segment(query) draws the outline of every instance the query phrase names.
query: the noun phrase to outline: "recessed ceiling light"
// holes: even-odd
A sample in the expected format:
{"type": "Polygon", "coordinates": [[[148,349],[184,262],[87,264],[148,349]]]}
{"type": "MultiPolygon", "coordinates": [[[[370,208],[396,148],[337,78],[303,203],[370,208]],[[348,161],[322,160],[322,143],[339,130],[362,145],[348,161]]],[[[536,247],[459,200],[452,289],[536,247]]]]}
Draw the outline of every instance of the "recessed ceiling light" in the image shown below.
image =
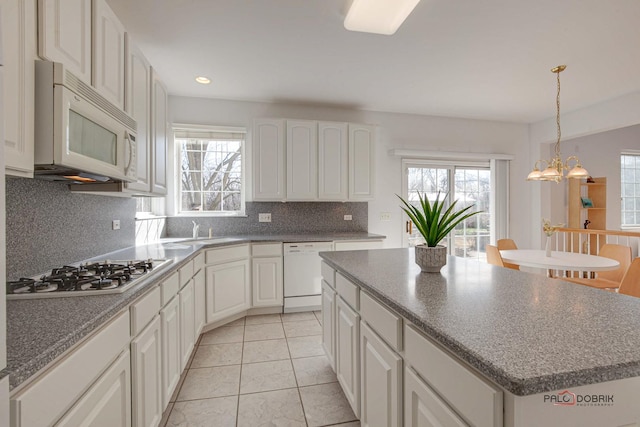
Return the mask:
{"type": "Polygon", "coordinates": [[[345,19],[344,26],[347,30],[388,35],[394,34],[407,17],[413,10],[420,0],[353,0],[345,19]]]}
{"type": "Polygon", "coordinates": [[[211,82],[212,81],[208,78],[203,76],[199,76],[195,78],[196,82],[200,83],[201,84],[210,84],[211,82]]]}

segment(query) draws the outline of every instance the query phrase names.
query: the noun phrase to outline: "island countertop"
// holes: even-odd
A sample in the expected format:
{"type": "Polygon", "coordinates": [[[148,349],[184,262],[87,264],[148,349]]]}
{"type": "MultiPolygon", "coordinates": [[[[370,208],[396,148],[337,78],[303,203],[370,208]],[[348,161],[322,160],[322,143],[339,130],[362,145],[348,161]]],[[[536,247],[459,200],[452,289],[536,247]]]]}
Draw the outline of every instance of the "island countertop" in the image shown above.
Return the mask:
{"type": "Polygon", "coordinates": [[[415,263],[413,249],[383,249],[366,251],[328,252],[319,253],[325,262],[366,291],[379,299],[465,362],[514,395],[523,396],[625,378],[640,376],[640,299],[518,271],[489,265],[483,262],[448,256],[447,265],[438,273],[422,273],[415,263]]]}

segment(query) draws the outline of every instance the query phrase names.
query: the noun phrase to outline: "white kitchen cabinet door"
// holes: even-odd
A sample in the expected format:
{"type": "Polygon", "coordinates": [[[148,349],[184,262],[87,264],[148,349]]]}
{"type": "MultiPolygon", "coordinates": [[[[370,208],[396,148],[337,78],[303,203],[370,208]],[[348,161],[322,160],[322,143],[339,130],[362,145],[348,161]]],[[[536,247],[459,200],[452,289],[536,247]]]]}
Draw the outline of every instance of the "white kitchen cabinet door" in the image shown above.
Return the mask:
{"type": "Polygon", "coordinates": [[[207,323],[211,323],[225,318],[231,315],[247,310],[250,306],[251,301],[250,292],[249,261],[247,259],[233,262],[206,267],[206,281],[207,323]]]}
{"type": "Polygon", "coordinates": [[[342,201],[347,200],[348,194],[348,128],[346,123],[319,122],[318,127],[318,199],[323,200],[342,201]]]}
{"type": "Polygon", "coordinates": [[[194,302],[193,281],[191,281],[179,292],[180,310],[181,319],[180,323],[181,329],[180,339],[181,357],[181,372],[185,368],[194,346],[195,340],[195,315],[194,311],[195,306],[194,302]]]}
{"type": "Polygon", "coordinates": [[[91,12],[91,0],[38,0],[38,44],[39,57],[64,64],[67,70],[71,72],[86,83],[91,84],[92,73],[91,60],[92,25],[91,12]]]}
{"type": "Polygon", "coordinates": [[[361,338],[360,345],[361,359],[360,363],[361,369],[361,413],[360,420],[363,427],[379,426],[394,427],[402,427],[402,359],[387,345],[380,339],[366,323],[361,322],[361,338]]]}
{"type": "Polygon", "coordinates": [[[3,76],[2,99],[4,107],[4,143],[5,168],[7,174],[24,177],[33,177],[34,165],[34,89],[36,46],[36,2],[28,0],[5,0],[2,5],[2,36],[4,40],[3,76]]]}
{"type": "Polygon", "coordinates": [[[456,413],[452,411],[446,403],[441,400],[438,396],[408,365],[405,369],[404,384],[404,427],[464,427],[468,426],[456,413]]]}
{"type": "Polygon", "coordinates": [[[125,111],[137,122],[136,139],[136,170],[137,180],[126,184],[126,188],[132,191],[146,193],[151,192],[151,141],[150,134],[151,68],[149,63],[141,51],[134,43],[127,32],[125,39],[126,65],[125,88],[126,86],[125,111]]]}
{"type": "Polygon", "coordinates": [[[262,119],[255,119],[252,138],[254,179],[253,194],[254,201],[280,201],[285,200],[286,196],[285,179],[285,141],[284,120],[262,119]]]}
{"type": "Polygon", "coordinates": [[[167,406],[173,392],[178,384],[182,370],[180,342],[180,310],[179,297],[175,296],[160,312],[161,320],[162,344],[162,366],[163,408],[167,406]]]}
{"type": "Polygon", "coordinates": [[[287,180],[287,192],[286,196],[287,200],[316,200],[318,197],[318,157],[317,134],[317,122],[313,121],[301,121],[287,120],[287,135],[286,142],[287,154],[286,158],[287,168],[286,174],[287,180]]]}
{"type": "Polygon", "coordinates": [[[356,201],[361,201],[372,200],[374,196],[375,170],[375,127],[366,125],[349,124],[349,200],[356,201]]]}
{"type": "Polygon", "coordinates": [[[75,427],[80,426],[103,427],[131,427],[131,388],[130,365],[130,355],[127,349],[91,387],[83,396],[65,415],[56,425],[60,427],[75,427]]]}
{"type": "Polygon", "coordinates": [[[283,259],[280,255],[279,257],[252,258],[252,307],[277,306],[283,306],[283,259]]]}
{"type": "Polygon", "coordinates": [[[331,366],[334,371],[336,370],[335,357],[335,346],[336,332],[335,328],[336,324],[336,293],[323,279],[322,286],[322,342],[323,348],[331,366]]]}
{"type": "Polygon", "coordinates": [[[138,427],[157,427],[161,420],[163,411],[162,400],[162,354],[161,325],[160,316],[156,315],[153,321],[131,342],[132,364],[132,405],[134,425],[138,427]]]}
{"type": "Polygon", "coordinates": [[[167,132],[168,126],[167,122],[168,118],[168,93],[166,88],[153,68],[152,69],[151,118],[151,127],[152,131],[151,135],[152,155],[152,179],[151,192],[156,195],[167,195],[167,165],[168,137],[167,132]]]}
{"type": "Polygon", "coordinates": [[[206,295],[205,274],[205,270],[201,269],[194,277],[194,296],[195,328],[195,340],[197,340],[206,322],[206,295]]]}
{"type": "Polygon", "coordinates": [[[359,346],[360,342],[359,335],[360,316],[355,312],[340,297],[336,297],[336,372],[337,378],[356,417],[360,418],[360,365],[359,346]]]}
{"type": "Polygon", "coordinates": [[[93,0],[93,20],[92,79],[93,85],[103,96],[121,109],[124,109],[125,99],[125,30],[119,19],[104,0],[93,0]]]}

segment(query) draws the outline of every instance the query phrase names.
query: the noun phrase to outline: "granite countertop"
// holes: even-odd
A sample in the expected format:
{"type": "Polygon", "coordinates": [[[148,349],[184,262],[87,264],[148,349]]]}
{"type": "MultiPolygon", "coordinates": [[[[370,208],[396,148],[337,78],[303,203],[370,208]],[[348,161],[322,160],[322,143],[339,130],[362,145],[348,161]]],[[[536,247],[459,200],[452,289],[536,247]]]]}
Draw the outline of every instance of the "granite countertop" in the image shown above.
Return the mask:
{"type": "Polygon", "coordinates": [[[396,311],[457,356],[480,371],[488,378],[512,393],[521,396],[631,377],[640,376],[640,299],[509,269],[492,266],[480,261],[449,257],[440,274],[422,273],[414,261],[414,251],[409,249],[385,249],[374,251],[325,252],[320,255],[327,263],[396,311]]]}
{"type": "Polygon", "coordinates": [[[363,232],[365,233],[345,233],[218,236],[211,240],[203,238],[194,241],[190,239],[168,239],[159,243],[131,247],[81,261],[112,259],[168,259],[173,262],[148,275],[133,287],[120,294],[99,295],[16,300],[7,300],[7,367],[0,372],[0,379],[9,376],[10,390],[15,389],[123,310],[158,283],[204,248],[255,242],[285,242],[384,239],[385,236],[363,232]]]}

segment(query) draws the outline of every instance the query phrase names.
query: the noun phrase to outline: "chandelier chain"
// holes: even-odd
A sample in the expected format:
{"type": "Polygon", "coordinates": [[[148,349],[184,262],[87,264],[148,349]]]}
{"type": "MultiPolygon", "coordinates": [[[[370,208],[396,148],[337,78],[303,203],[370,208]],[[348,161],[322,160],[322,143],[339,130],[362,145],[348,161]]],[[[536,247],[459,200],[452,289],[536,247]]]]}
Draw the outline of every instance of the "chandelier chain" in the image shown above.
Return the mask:
{"type": "Polygon", "coordinates": [[[560,156],[560,144],[561,138],[560,115],[560,72],[563,70],[559,70],[556,72],[557,78],[557,94],[556,101],[557,113],[556,117],[557,129],[557,140],[555,148],[555,152],[556,156],[560,156]]]}

